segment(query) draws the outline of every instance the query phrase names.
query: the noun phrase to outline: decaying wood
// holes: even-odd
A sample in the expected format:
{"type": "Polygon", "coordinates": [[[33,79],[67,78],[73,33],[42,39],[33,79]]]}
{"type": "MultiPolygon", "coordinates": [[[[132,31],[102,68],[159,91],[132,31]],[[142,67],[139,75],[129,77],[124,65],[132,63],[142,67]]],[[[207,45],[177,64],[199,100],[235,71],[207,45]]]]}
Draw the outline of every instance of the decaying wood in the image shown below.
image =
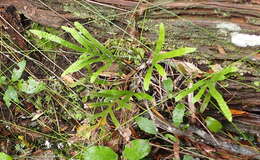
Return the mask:
{"type": "Polygon", "coordinates": [[[178,129],[166,121],[164,121],[159,118],[155,116],[151,116],[155,123],[157,127],[181,137],[187,137],[191,140],[196,143],[203,143],[214,146],[215,147],[223,149],[235,154],[240,155],[241,155],[252,158],[253,159],[260,159],[260,156],[259,151],[258,151],[253,148],[232,143],[227,142],[224,138],[217,138],[217,140],[208,133],[194,126],[190,126],[188,130],[186,131],[182,131],[179,129],[178,129]]]}
{"type": "Polygon", "coordinates": [[[20,48],[26,50],[27,48],[25,38],[24,40],[21,34],[24,31],[22,25],[20,21],[20,18],[16,12],[16,10],[13,6],[9,6],[5,8],[3,8],[0,12],[0,25],[3,30],[9,34],[13,42],[20,48]]]}
{"type": "MultiPolygon", "coordinates": [[[[253,84],[260,80],[260,56],[257,52],[260,48],[259,46],[247,47],[239,47],[231,43],[230,31],[218,29],[217,25],[221,23],[232,23],[237,25],[242,29],[238,32],[259,35],[260,33],[260,4],[259,0],[245,1],[230,0],[216,1],[208,1],[204,0],[198,1],[176,1],[178,2],[154,0],[153,2],[144,2],[120,0],[86,0],[82,1],[72,0],[54,0],[50,1],[46,0],[39,1],[31,0],[0,0],[0,7],[14,6],[18,11],[32,21],[46,26],[58,28],[63,25],[71,25],[73,21],[79,21],[86,22],[89,30],[98,38],[121,36],[124,31],[129,31],[128,34],[137,33],[135,39],[142,31],[142,36],[153,41],[157,38],[158,23],[164,23],[167,31],[167,49],[171,49],[184,46],[196,47],[199,51],[186,58],[190,61],[194,62],[197,66],[201,66],[211,64],[218,64],[225,65],[243,59],[240,63],[240,74],[244,76],[239,77],[234,81],[228,81],[228,85],[223,89],[220,88],[229,105],[233,108],[238,108],[249,112],[260,113],[260,97],[259,86],[253,84]],[[96,14],[91,7],[93,4],[102,16],[94,15],[96,14]]],[[[182,136],[186,136],[194,141],[208,144],[219,148],[223,148],[232,152],[260,159],[257,151],[243,146],[225,142],[218,138],[218,143],[207,133],[193,126],[186,132],[177,129],[155,118],[157,126],[169,132],[182,136]],[[194,138],[195,134],[199,138],[194,138]]],[[[247,121],[241,118],[234,119],[238,124],[242,124],[242,127],[248,125],[260,128],[259,116],[253,120],[247,121]]],[[[254,128],[252,133],[257,132],[254,128]]],[[[251,130],[244,127],[246,131],[251,130]]]]}

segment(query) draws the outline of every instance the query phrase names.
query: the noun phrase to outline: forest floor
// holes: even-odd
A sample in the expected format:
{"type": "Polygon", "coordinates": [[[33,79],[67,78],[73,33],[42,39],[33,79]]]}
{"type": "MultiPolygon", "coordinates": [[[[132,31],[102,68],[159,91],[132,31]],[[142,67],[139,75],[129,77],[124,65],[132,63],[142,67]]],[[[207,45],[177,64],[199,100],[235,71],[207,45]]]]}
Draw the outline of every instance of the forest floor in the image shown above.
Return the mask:
{"type": "MultiPolygon", "coordinates": [[[[58,159],[89,159],[112,160],[117,159],[140,160],[153,160],[227,159],[231,160],[254,159],[260,159],[260,114],[259,104],[260,80],[259,73],[252,70],[241,71],[250,65],[254,68],[258,68],[260,50],[255,49],[254,55],[247,59],[240,58],[234,62],[230,61],[223,65],[218,64],[218,59],[207,64],[196,58],[187,56],[200,53],[196,46],[169,47],[164,40],[168,33],[165,29],[168,25],[156,24],[156,40],[149,40],[141,35],[136,36],[134,31],[127,35],[111,37],[107,36],[100,37],[99,33],[90,29],[90,33],[86,32],[78,22],[71,27],[55,28],[41,25],[17,12],[14,6],[5,6],[0,11],[1,25],[0,75],[0,160],[19,159],[53,160],[58,159]],[[241,95],[249,97],[241,100],[241,95]]],[[[218,46],[218,51],[225,55],[225,50],[218,46]]],[[[88,24],[83,26],[88,30],[88,24]]]]}

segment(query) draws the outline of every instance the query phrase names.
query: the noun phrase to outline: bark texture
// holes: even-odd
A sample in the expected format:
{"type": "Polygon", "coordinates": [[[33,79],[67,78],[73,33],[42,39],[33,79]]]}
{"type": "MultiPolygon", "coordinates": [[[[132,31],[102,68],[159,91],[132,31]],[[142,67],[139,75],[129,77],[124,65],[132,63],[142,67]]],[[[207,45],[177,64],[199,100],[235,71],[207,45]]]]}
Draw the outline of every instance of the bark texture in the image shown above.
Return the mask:
{"type": "MultiPolygon", "coordinates": [[[[234,120],[245,126],[249,125],[253,127],[244,130],[248,131],[252,129],[252,133],[259,134],[260,126],[260,90],[259,86],[260,76],[260,46],[251,46],[243,47],[235,45],[232,41],[232,35],[239,33],[251,35],[260,36],[260,0],[254,0],[249,1],[239,0],[207,1],[206,0],[190,1],[178,1],[174,2],[165,0],[157,0],[141,2],[132,0],[86,0],[82,1],[78,0],[44,0],[40,1],[34,0],[0,0],[0,7],[14,6],[18,12],[34,22],[39,23],[46,26],[58,28],[63,25],[72,25],[72,21],[78,21],[85,22],[87,28],[98,38],[106,39],[110,37],[126,35],[134,37],[138,39],[141,36],[149,40],[154,41],[157,37],[158,23],[164,23],[167,31],[166,37],[167,41],[167,45],[166,49],[171,49],[185,46],[196,47],[199,51],[186,57],[200,66],[211,64],[217,64],[226,65],[240,60],[239,66],[240,70],[239,72],[242,76],[235,81],[228,81],[228,85],[223,90],[223,94],[231,107],[255,113],[250,115],[252,119],[240,117],[234,120]]],[[[255,151],[250,152],[248,156],[254,156],[255,151]]],[[[2,26],[4,24],[2,19],[2,26]]],[[[200,132],[194,130],[193,132],[200,132]]]]}

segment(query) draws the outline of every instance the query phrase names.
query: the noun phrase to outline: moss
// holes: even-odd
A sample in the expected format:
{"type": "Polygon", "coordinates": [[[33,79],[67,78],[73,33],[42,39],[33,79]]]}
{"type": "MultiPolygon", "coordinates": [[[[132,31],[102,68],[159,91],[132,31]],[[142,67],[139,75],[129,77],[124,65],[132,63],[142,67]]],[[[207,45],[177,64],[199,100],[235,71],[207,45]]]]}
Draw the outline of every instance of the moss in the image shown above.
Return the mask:
{"type": "Polygon", "coordinates": [[[251,17],[247,19],[247,20],[249,24],[260,25],[260,18],[251,17]]]}
{"type": "Polygon", "coordinates": [[[71,3],[65,3],[63,7],[65,9],[63,10],[71,13],[77,17],[85,19],[89,19],[97,21],[102,21],[105,19],[108,21],[113,21],[117,14],[117,12],[113,9],[98,6],[94,6],[89,4],[87,4],[84,2],[77,2],[79,3],[73,2],[69,2],[71,3]],[[102,10],[102,14],[101,16],[101,12],[102,10]]]}

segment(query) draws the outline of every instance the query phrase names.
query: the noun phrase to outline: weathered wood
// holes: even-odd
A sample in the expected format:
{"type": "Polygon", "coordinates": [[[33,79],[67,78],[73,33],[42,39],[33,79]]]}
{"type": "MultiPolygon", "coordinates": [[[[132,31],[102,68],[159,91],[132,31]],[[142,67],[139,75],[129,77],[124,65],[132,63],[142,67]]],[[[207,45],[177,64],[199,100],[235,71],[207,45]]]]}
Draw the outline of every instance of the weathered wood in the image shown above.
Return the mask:
{"type": "MultiPolygon", "coordinates": [[[[198,52],[187,57],[191,61],[197,64],[198,66],[212,64],[221,64],[223,67],[234,62],[239,61],[238,65],[240,69],[239,72],[242,76],[236,78],[232,81],[227,81],[228,85],[221,91],[232,108],[237,108],[258,113],[260,104],[260,89],[256,82],[260,82],[260,58],[259,54],[260,46],[253,45],[244,47],[239,46],[232,41],[234,34],[241,33],[251,35],[260,36],[260,0],[244,1],[231,0],[215,1],[208,1],[204,0],[198,1],[176,1],[178,2],[156,0],[142,3],[138,1],[128,0],[86,0],[82,1],[66,0],[46,0],[42,1],[28,0],[0,0],[0,6],[4,7],[12,5],[22,14],[33,21],[43,25],[58,28],[63,25],[71,25],[73,21],[78,21],[85,22],[87,27],[98,38],[104,39],[116,36],[121,37],[123,34],[131,36],[137,39],[141,36],[148,40],[155,41],[157,37],[158,23],[164,23],[167,31],[166,38],[167,43],[165,50],[173,49],[179,47],[188,46],[197,48],[198,52]]],[[[259,128],[259,123],[255,123],[251,121],[246,124],[254,125],[259,128]]]]}

